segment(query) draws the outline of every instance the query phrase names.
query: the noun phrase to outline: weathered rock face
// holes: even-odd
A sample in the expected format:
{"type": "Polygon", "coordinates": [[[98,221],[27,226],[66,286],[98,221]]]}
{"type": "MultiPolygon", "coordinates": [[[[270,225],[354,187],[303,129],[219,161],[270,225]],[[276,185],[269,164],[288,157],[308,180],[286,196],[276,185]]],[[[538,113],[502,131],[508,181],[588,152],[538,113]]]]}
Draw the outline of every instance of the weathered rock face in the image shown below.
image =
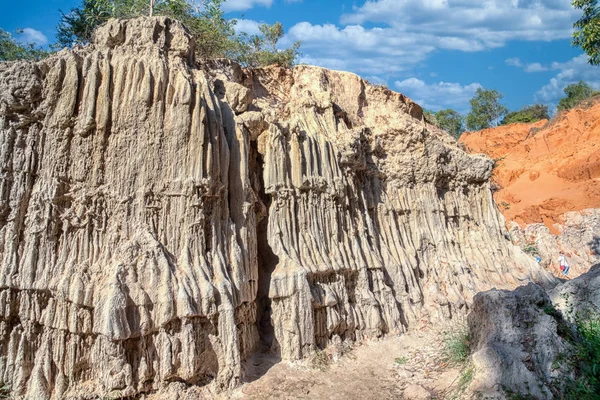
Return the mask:
{"type": "Polygon", "coordinates": [[[578,212],[570,212],[563,214],[562,223],[557,225],[558,231],[555,235],[544,224],[530,224],[523,228],[515,223],[511,224],[510,234],[516,244],[537,254],[541,259],[541,264],[556,276],[562,276],[558,262],[559,252],[562,251],[566,254],[570,264],[569,276],[578,276],[589,271],[590,267],[600,263],[600,209],[591,209],[578,212]]]}
{"type": "Polygon", "coordinates": [[[155,391],[170,383],[232,387],[242,379],[242,362],[261,340],[288,359],[298,359],[331,341],[356,340],[401,332],[423,319],[434,320],[466,312],[474,293],[494,287],[510,287],[534,279],[550,279],[529,258],[511,245],[488,186],[493,162],[483,156],[468,156],[447,136],[422,123],[422,109],[403,96],[368,84],[355,75],[310,67],[245,71],[231,64],[196,66],[193,61],[193,41],[180,24],[164,18],[112,21],[98,31],[93,45],[60,53],[39,63],[0,63],[0,333],[0,382],[12,388],[12,396],[38,398],[85,398],[117,392],[123,397],[155,391]]]}
{"type": "Polygon", "coordinates": [[[470,389],[486,398],[504,398],[505,391],[535,399],[552,399],[556,388],[555,382],[561,377],[565,377],[566,371],[557,368],[555,362],[561,354],[568,354],[572,349],[567,340],[559,335],[559,325],[564,323],[560,314],[552,315],[553,306],[549,297],[541,287],[534,284],[529,284],[511,292],[495,290],[479,294],[475,298],[469,320],[472,343],[472,357],[475,375],[470,389]]]}
{"type": "Polygon", "coordinates": [[[0,77],[2,98],[0,150],[2,159],[0,256],[2,260],[0,305],[2,312],[2,347],[1,380],[13,389],[13,394],[33,398],[85,396],[117,390],[123,395],[150,390],[160,381],[182,380],[198,385],[217,377],[222,386],[236,381],[240,375],[240,359],[259,339],[255,324],[257,271],[254,199],[244,164],[235,178],[228,172],[236,150],[228,143],[237,139],[223,128],[223,110],[203,73],[188,67],[193,44],[182,26],[165,19],[113,22],[96,35],[95,45],[76,52],[63,52],[40,64],[3,64],[0,77]],[[228,197],[235,195],[239,202],[231,206],[228,197]]]}
{"type": "Polygon", "coordinates": [[[565,282],[549,291],[549,296],[559,309],[568,317],[576,317],[578,313],[583,314],[590,313],[597,316],[600,315],[600,264],[594,266],[586,273],[575,279],[565,282]]]}
{"type": "MultiPolygon", "coordinates": [[[[333,335],[352,339],[400,331],[424,317],[444,318],[466,306],[467,300],[484,287],[514,285],[527,278],[521,269],[528,261],[514,262],[517,256],[506,242],[501,220],[491,197],[488,182],[491,164],[487,158],[468,156],[452,143],[446,143],[413,117],[421,117],[420,110],[401,95],[367,85],[355,75],[308,67],[296,67],[293,72],[279,69],[256,70],[251,77],[254,92],[287,93],[276,88],[283,82],[289,82],[288,95],[278,99],[286,105],[275,117],[265,141],[265,190],[271,201],[269,212],[269,243],[278,259],[270,287],[277,340],[285,357],[300,358],[315,344],[323,346],[333,335]]],[[[264,109],[276,99],[257,97],[256,103],[264,109]]]]}
{"type": "Polygon", "coordinates": [[[538,285],[530,284],[511,291],[494,290],[476,295],[468,319],[471,336],[472,364],[475,374],[469,389],[478,398],[503,399],[517,397],[537,399],[571,398],[574,393],[564,393],[570,380],[579,379],[576,343],[581,339],[573,318],[597,317],[600,312],[600,265],[596,265],[587,273],[577,278],[560,284],[547,292],[538,285]]]}

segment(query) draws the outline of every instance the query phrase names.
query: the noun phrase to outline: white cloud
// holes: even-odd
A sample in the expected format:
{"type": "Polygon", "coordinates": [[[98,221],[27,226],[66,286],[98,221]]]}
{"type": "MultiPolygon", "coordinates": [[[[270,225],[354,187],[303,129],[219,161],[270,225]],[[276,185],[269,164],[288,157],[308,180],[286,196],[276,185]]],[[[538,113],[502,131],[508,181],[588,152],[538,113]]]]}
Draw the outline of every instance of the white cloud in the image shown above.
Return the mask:
{"type": "Polygon", "coordinates": [[[600,72],[598,67],[594,67],[587,63],[588,57],[585,55],[581,55],[563,63],[554,62],[550,67],[553,71],[554,69],[560,72],[554,77],[534,95],[535,101],[548,104],[556,104],[564,95],[564,88],[570,84],[575,83],[581,80],[585,81],[596,90],[600,90],[600,72]]]}
{"type": "Polygon", "coordinates": [[[521,68],[526,72],[530,73],[547,71],[551,68],[541,65],[540,63],[524,63],[518,58],[510,58],[505,60],[505,63],[510,66],[521,68]]]}
{"type": "Polygon", "coordinates": [[[548,71],[548,68],[536,62],[537,63],[532,63],[525,66],[524,70],[526,71],[524,72],[541,72],[548,71]]]}
{"type": "Polygon", "coordinates": [[[416,78],[410,78],[405,80],[395,82],[395,86],[399,91],[408,96],[425,108],[435,111],[446,108],[453,108],[460,112],[465,112],[469,106],[469,101],[475,94],[478,88],[482,88],[479,83],[472,83],[464,86],[458,83],[442,82],[428,84],[421,80],[416,78]]]}
{"type": "Polygon", "coordinates": [[[570,6],[570,0],[397,0],[369,0],[359,7],[354,7],[352,12],[342,16],[342,23],[347,24],[381,23],[394,28],[397,32],[416,33],[426,33],[436,37],[441,41],[459,42],[464,41],[472,46],[475,42],[475,49],[500,47],[510,40],[553,40],[571,37],[572,24],[580,14],[570,6]]]}
{"type": "MultiPolygon", "coordinates": [[[[578,12],[571,7],[570,0],[368,0],[360,6],[354,6],[351,13],[342,14],[340,26],[331,24],[315,25],[308,22],[300,22],[290,29],[284,43],[288,45],[297,40],[301,40],[303,57],[300,62],[317,64],[331,68],[350,70],[360,74],[385,76],[390,74],[413,69],[436,50],[456,50],[466,52],[475,52],[504,46],[508,40],[551,40],[571,37],[572,23],[578,18],[578,12]]],[[[542,65],[530,65],[527,72],[538,72],[542,65]]]]}
{"type": "Polygon", "coordinates": [[[256,35],[260,33],[260,28],[261,23],[253,20],[243,19],[238,19],[236,24],[234,28],[237,34],[241,33],[241,32],[245,33],[249,35],[256,35]]]}
{"type": "Polygon", "coordinates": [[[27,43],[34,43],[39,46],[43,46],[48,44],[48,39],[43,33],[32,28],[24,28],[20,34],[18,38],[20,42],[27,43]]]}
{"type": "Polygon", "coordinates": [[[261,6],[268,7],[272,6],[273,0],[227,0],[223,3],[222,8],[224,12],[240,11],[244,11],[252,8],[256,6],[261,6]]]}
{"type": "Polygon", "coordinates": [[[370,83],[374,85],[383,85],[387,87],[388,86],[388,82],[384,79],[378,76],[366,76],[365,79],[370,83]]]}
{"type": "Polygon", "coordinates": [[[510,58],[505,60],[505,63],[510,66],[518,67],[522,67],[523,65],[520,60],[519,58],[510,58]]]}
{"type": "Polygon", "coordinates": [[[303,63],[314,64],[334,69],[349,70],[364,75],[375,75],[384,76],[409,69],[426,58],[429,53],[435,50],[435,46],[428,43],[423,35],[397,35],[389,28],[374,28],[368,29],[358,25],[352,25],[340,28],[332,24],[318,25],[313,25],[307,22],[301,22],[292,27],[282,42],[282,45],[288,45],[295,41],[301,40],[302,44],[301,51],[303,55],[299,61],[303,63]]]}

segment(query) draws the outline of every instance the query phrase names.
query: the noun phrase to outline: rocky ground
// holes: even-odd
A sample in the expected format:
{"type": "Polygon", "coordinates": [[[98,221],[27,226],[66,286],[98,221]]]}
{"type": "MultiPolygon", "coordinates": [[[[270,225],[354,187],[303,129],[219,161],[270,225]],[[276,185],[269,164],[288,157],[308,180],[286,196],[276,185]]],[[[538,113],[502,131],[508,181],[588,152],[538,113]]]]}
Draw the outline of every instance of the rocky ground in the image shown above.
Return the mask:
{"type": "Polygon", "coordinates": [[[595,382],[591,376],[594,357],[598,356],[598,349],[580,346],[584,343],[599,344],[600,327],[593,325],[586,335],[588,342],[582,342],[580,327],[583,321],[597,325],[600,311],[600,267],[596,266],[588,273],[550,289],[533,284],[522,286],[513,291],[493,290],[476,295],[468,319],[456,318],[454,322],[428,325],[401,335],[353,346],[333,346],[302,362],[281,362],[268,353],[259,353],[246,363],[246,376],[242,386],[232,391],[216,394],[206,389],[187,389],[181,384],[174,384],[148,398],[173,400],[202,399],[420,399],[594,399],[595,382]],[[460,340],[466,345],[464,354],[458,360],[456,348],[450,344],[460,340]],[[583,347],[592,352],[582,354],[583,347]]]}
{"type": "Polygon", "coordinates": [[[317,356],[303,364],[293,364],[281,363],[272,367],[260,379],[247,383],[234,394],[233,398],[262,399],[266,398],[283,399],[319,398],[324,399],[392,399],[445,398],[459,374],[458,370],[449,367],[443,360],[441,338],[436,333],[429,331],[418,331],[357,347],[337,361],[324,361],[324,357],[317,356]]]}
{"type": "Polygon", "coordinates": [[[223,400],[228,399],[389,399],[445,399],[454,397],[459,398],[462,367],[445,361],[442,331],[438,328],[428,328],[344,349],[345,353],[338,358],[330,351],[319,353],[314,357],[305,361],[292,363],[282,362],[268,354],[258,354],[246,364],[247,372],[246,382],[237,390],[219,394],[212,394],[207,390],[184,394],[176,385],[167,390],[156,394],[150,399],[195,399],[199,398],[223,400]]]}
{"type": "Polygon", "coordinates": [[[555,234],[545,225],[540,223],[527,225],[523,227],[512,221],[510,232],[513,241],[531,254],[540,258],[540,264],[556,276],[567,279],[579,276],[587,272],[591,266],[600,263],[600,209],[589,209],[578,212],[574,211],[566,213],[562,216],[562,223],[555,225],[559,232],[555,234]],[[561,250],[567,254],[571,265],[569,276],[563,276],[556,261],[561,250]]]}

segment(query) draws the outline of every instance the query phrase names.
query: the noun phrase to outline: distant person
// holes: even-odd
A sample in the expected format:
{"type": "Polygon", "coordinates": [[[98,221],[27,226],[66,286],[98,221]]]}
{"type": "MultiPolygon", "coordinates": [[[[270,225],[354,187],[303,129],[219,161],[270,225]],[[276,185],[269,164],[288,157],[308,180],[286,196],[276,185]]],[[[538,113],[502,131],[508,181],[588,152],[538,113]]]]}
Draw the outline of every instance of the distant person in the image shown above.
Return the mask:
{"type": "Polygon", "coordinates": [[[562,271],[564,276],[567,276],[570,268],[567,258],[564,252],[560,251],[558,261],[560,266],[560,270],[562,271]]]}

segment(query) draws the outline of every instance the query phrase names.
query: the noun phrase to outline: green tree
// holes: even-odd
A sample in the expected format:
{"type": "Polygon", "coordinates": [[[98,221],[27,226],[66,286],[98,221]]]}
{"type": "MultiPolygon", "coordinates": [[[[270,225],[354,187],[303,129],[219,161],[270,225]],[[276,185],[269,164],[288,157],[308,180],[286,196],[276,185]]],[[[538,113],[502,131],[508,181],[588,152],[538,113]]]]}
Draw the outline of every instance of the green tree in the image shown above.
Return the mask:
{"type": "Polygon", "coordinates": [[[530,123],[535,122],[549,118],[548,106],[540,104],[536,104],[534,105],[525,107],[520,110],[509,113],[502,119],[501,125],[504,125],[516,123],[530,123]]]}
{"type": "Polygon", "coordinates": [[[574,25],[575,30],[573,34],[572,44],[581,48],[589,57],[588,62],[593,65],[600,65],[600,7],[597,0],[572,0],[572,6],[583,11],[583,15],[574,25]]]}
{"type": "Polygon", "coordinates": [[[456,111],[452,109],[445,109],[437,112],[435,116],[438,126],[446,131],[457,140],[464,131],[463,116],[456,111]]]}
{"type": "Polygon", "coordinates": [[[82,6],[77,8],[72,8],[70,12],[66,14],[61,11],[61,17],[57,29],[57,41],[54,47],[56,48],[71,47],[77,44],[86,44],[91,42],[94,29],[104,23],[113,16],[113,9],[108,1],[88,0],[84,0],[82,6]]]}
{"type": "Polygon", "coordinates": [[[470,100],[471,110],[466,119],[467,128],[474,131],[488,128],[492,126],[497,126],[499,121],[509,110],[499,101],[504,97],[498,91],[478,88],[474,97],[470,100]]]}
{"type": "Polygon", "coordinates": [[[155,8],[155,14],[169,16],[182,22],[189,30],[196,40],[196,54],[199,59],[207,59],[224,58],[237,59],[241,48],[240,41],[240,36],[237,36],[234,28],[237,22],[236,20],[230,20],[226,19],[222,10],[222,5],[225,0],[202,0],[200,7],[195,7],[186,0],[173,0],[168,2],[164,2],[162,7],[155,8]]]}
{"type": "MultiPolygon", "coordinates": [[[[0,28],[0,61],[9,61],[25,59],[26,60],[38,60],[47,56],[48,52],[41,48],[37,47],[35,43],[22,44],[15,40],[15,38],[9,33],[0,28]]],[[[22,33],[22,30],[17,30],[18,34],[22,33]]]]}
{"type": "Polygon", "coordinates": [[[579,81],[578,83],[569,85],[563,89],[566,97],[560,100],[557,107],[559,111],[567,110],[573,108],[583,100],[589,98],[595,94],[593,90],[587,83],[583,81],[579,81]]]}
{"type": "MultiPolygon", "coordinates": [[[[111,18],[129,18],[153,15],[162,15],[172,17],[190,25],[188,28],[198,28],[197,23],[190,23],[193,19],[208,19],[222,17],[222,13],[214,12],[220,9],[223,0],[201,0],[201,4],[197,8],[186,0],[84,0],[80,7],[72,8],[70,12],[66,14],[61,11],[61,18],[57,27],[57,47],[70,47],[76,44],[86,44],[91,42],[93,33],[96,28],[106,22],[111,18]]],[[[221,31],[226,36],[232,33],[234,23],[232,23],[230,32],[221,31]]]]}
{"type": "Polygon", "coordinates": [[[128,18],[147,15],[163,15],[179,20],[187,27],[196,40],[196,55],[200,59],[230,58],[249,66],[260,66],[272,64],[291,66],[297,57],[300,44],[296,42],[290,49],[278,50],[275,45],[284,34],[282,24],[261,25],[261,35],[250,36],[243,34],[236,34],[235,29],[236,20],[225,18],[222,6],[225,0],[200,0],[194,3],[190,0],[83,0],[82,6],[73,9],[67,14],[63,13],[57,29],[57,47],[70,47],[76,44],[86,44],[91,42],[94,30],[111,18],[128,18]]]}
{"type": "Polygon", "coordinates": [[[277,44],[284,35],[284,30],[281,23],[277,22],[273,25],[263,24],[259,27],[261,34],[248,37],[242,36],[243,40],[242,51],[238,61],[246,66],[253,67],[260,67],[269,65],[292,66],[295,60],[298,56],[298,51],[300,46],[300,42],[296,42],[290,48],[283,50],[277,49],[277,44]]]}

